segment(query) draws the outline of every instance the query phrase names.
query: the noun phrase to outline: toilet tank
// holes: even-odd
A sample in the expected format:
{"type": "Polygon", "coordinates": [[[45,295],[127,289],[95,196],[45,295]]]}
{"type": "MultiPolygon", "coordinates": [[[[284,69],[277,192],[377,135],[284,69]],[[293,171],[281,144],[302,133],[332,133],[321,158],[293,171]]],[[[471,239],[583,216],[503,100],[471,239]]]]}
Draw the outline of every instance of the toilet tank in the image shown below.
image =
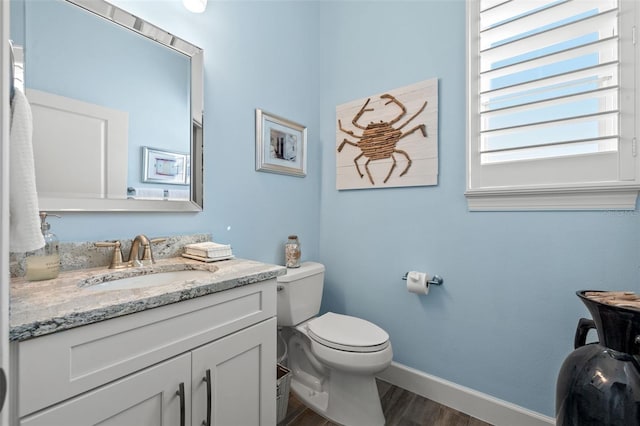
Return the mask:
{"type": "Polygon", "coordinates": [[[287,268],[287,274],[277,278],[277,324],[283,326],[293,326],[301,323],[310,318],[316,316],[319,312],[322,297],[325,266],[315,262],[303,262],[299,268],[287,268]]]}

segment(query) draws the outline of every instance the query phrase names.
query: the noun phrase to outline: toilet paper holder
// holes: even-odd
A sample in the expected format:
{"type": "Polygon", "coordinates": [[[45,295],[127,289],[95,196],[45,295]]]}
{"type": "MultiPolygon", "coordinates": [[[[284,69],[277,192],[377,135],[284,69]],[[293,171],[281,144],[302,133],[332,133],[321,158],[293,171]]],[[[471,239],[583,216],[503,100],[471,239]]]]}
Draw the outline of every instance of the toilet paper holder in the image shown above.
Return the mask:
{"type": "MultiPolygon", "coordinates": [[[[438,275],[434,275],[427,283],[430,285],[442,285],[444,281],[443,278],[438,275]]],[[[408,272],[407,271],[401,279],[406,281],[408,276],[408,272]]]]}

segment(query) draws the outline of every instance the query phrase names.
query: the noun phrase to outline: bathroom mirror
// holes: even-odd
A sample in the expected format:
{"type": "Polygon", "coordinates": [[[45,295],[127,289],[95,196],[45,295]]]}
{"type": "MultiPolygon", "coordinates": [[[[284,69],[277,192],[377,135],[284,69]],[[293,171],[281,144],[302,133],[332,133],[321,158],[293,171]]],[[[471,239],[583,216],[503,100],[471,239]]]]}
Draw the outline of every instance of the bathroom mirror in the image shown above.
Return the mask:
{"type": "Polygon", "coordinates": [[[103,0],[24,1],[24,49],[25,91],[32,108],[34,129],[33,141],[40,209],[50,211],[161,211],[174,212],[202,210],[203,79],[203,50],[103,0]]]}

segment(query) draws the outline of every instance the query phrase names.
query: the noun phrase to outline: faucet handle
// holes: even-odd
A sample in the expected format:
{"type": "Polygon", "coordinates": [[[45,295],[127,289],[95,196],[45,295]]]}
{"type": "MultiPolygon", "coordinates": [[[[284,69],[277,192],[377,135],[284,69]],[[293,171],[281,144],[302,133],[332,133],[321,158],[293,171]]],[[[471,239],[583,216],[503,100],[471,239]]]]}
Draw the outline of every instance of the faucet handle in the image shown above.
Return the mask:
{"type": "Polygon", "coordinates": [[[114,247],[113,257],[112,258],[111,263],[109,267],[111,269],[121,269],[127,267],[127,263],[124,262],[122,252],[121,245],[120,241],[116,241],[110,242],[107,241],[103,242],[97,242],[93,244],[97,247],[114,247]]]}
{"type": "Polygon", "coordinates": [[[154,258],[152,249],[150,244],[164,242],[168,239],[163,237],[163,238],[148,239],[149,244],[143,245],[143,252],[142,259],[140,260],[143,265],[149,265],[155,263],[155,259],[154,258]]]}

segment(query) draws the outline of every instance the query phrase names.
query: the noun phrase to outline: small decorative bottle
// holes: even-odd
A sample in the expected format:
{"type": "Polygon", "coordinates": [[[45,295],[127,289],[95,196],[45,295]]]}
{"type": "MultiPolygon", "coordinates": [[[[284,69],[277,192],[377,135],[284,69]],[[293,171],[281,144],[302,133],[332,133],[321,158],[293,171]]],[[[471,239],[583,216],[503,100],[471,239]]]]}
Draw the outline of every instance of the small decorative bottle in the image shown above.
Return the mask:
{"type": "Polygon", "coordinates": [[[59,243],[57,236],[50,231],[50,226],[46,219],[50,214],[44,212],[40,212],[41,228],[45,243],[44,247],[33,252],[27,253],[26,262],[26,279],[30,281],[36,281],[52,279],[58,277],[60,268],[59,243]]]}
{"type": "Polygon", "coordinates": [[[285,245],[285,259],[287,268],[295,268],[300,267],[300,261],[301,253],[300,244],[297,235],[290,235],[286,244],[285,245]]]}

